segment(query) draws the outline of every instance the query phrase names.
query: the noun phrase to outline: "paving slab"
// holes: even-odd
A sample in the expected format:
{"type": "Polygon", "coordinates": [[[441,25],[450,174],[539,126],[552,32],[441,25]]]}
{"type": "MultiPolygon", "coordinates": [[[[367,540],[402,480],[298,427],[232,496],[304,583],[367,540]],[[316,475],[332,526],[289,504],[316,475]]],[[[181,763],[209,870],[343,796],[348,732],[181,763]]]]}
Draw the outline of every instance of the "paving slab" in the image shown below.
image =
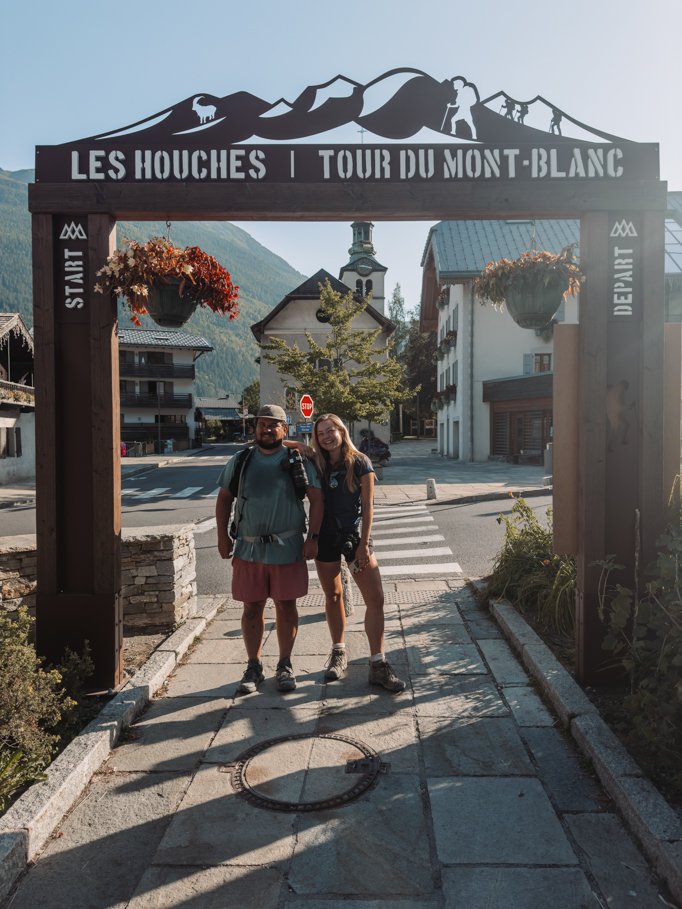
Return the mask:
{"type": "Polygon", "coordinates": [[[285,868],[290,861],[294,846],[296,814],[266,810],[251,804],[233,790],[230,773],[213,764],[207,764],[200,768],[192,780],[184,799],[175,813],[153,858],[153,864],[184,866],[234,865],[249,867],[274,866],[285,868]]]}
{"type": "Polygon", "coordinates": [[[49,841],[38,863],[23,879],[11,900],[11,909],[35,909],[39,907],[67,907],[71,909],[92,909],[97,906],[118,909],[126,907],[138,881],[150,862],[189,784],[189,774],[137,774],[103,773],[95,776],[85,797],[74,812],[66,818],[57,836],[49,841]]]}
{"type": "Polygon", "coordinates": [[[428,649],[409,643],[407,649],[407,654],[410,671],[413,675],[426,674],[444,675],[449,674],[485,674],[487,671],[477,647],[473,644],[450,643],[442,640],[440,635],[435,634],[431,645],[428,649]]]}
{"type": "Polygon", "coordinates": [[[577,865],[576,856],[540,782],[533,778],[504,778],[462,777],[449,779],[428,779],[428,788],[432,808],[436,847],[440,861],[447,865],[472,864],[516,865],[577,865]]]}
{"type": "Polygon", "coordinates": [[[584,873],[578,868],[487,868],[446,869],[443,874],[443,888],[445,899],[445,909],[508,909],[590,909],[600,909],[600,905],[584,873]]]}
{"type": "Polygon", "coordinates": [[[661,891],[648,866],[618,817],[610,813],[598,814],[579,814],[567,817],[566,822],[578,846],[583,860],[598,883],[608,906],[635,906],[639,909],[659,909],[666,904],[659,899],[661,891]]]}
{"type": "Polygon", "coordinates": [[[213,621],[208,624],[205,631],[202,634],[202,639],[205,640],[210,638],[229,639],[234,639],[242,641],[241,627],[241,623],[240,619],[226,618],[226,614],[224,611],[213,621]]]}
{"type": "Polygon", "coordinates": [[[509,716],[509,709],[502,699],[494,684],[488,678],[481,676],[437,676],[432,674],[427,676],[416,676],[413,680],[416,713],[418,717],[433,716],[509,716]]]}
{"type": "Polygon", "coordinates": [[[521,734],[530,749],[534,761],[539,769],[541,779],[558,809],[563,812],[595,811],[602,810],[608,801],[584,759],[580,759],[572,742],[562,730],[555,728],[537,728],[527,727],[521,729],[521,734]]]}
{"type": "Polygon", "coordinates": [[[427,817],[418,776],[388,774],[380,778],[376,788],[342,809],[301,816],[293,861],[288,878],[291,888],[298,894],[386,898],[423,896],[433,890],[427,817]]]}
{"type": "Polygon", "coordinates": [[[284,877],[281,871],[273,868],[243,868],[228,866],[200,868],[165,866],[155,866],[148,869],[126,909],[167,909],[185,906],[194,909],[228,909],[235,906],[241,909],[278,909],[284,877]]]}
{"type": "Polygon", "coordinates": [[[230,702],[220,699],[162,698],[153,702],[143,716],[125,732],[111,753],[107,766],[118,771],[163,771],[194,770],[204,758],[206,750],[217,732],[223,724],[230,702]]]}
{"type": "Polygon", "coordinates": [[[506,686],[503,690],[504,697],[508,704],[519,726],[554,726],[557,721],[545,706],[541,698],[533,688],[527,686],[506,686]]]}
{"type": "Polygon", "coordinates": [[[528,685],[530,679],[520,664],[518,659],[505,640],[492,640],[482,639],[477,642],[496,683],[503,686],[512,685],[528,685]]]}
{"type": "Polygon", "coordinates": [[[440,776],[471,776],[476,775],[495,776],[518,775],[530,776],[535,772],[514,721],[509,717],[443,718],[422,717],[419,721],[419,732],[426,773],[429,777],[440,776]]]}
{"type": "MultiPolygon", "coordinates": [[[[279,707],[255,711],[229,710],[204,756],[206,762],[221,764],[228,764],[236,761],[240,756],[251,748],[267,740],[292,735],[313,734],[317,728],[318,718],[318,711],[307,708],[283,708],[279,707]]],[[[317,707],[321,709],[321,702],[317,707]]]]}

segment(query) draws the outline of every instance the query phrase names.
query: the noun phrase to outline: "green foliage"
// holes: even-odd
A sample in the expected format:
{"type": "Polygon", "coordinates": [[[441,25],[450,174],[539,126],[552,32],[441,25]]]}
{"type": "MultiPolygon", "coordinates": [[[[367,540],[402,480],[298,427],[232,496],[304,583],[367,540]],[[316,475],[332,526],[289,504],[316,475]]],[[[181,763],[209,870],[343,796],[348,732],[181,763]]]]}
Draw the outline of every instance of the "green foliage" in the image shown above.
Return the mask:
{"type": "Polygon", "coordinates": [[[296,345],[290,347],[284,340],[275,338],[262,346],[263,355],[274,364],[281,376],[290,376],[299,391],[305,390],[313,396],[317,413],[332,412],[349,422],[365,419],[374,422],[382,422],[393,405],[411,397],[411,392],[403,386],[403,367],[395,358],[383,356],[376,344],[382,329],[359,331],[352,327],[353,320],[366,309],[367,300],[358,301],[351,292],[345,295],[334,291],[327,280],[320,293],[320,304],[330,328],[323,344],[318,344],[309,332],[305,333],[308,349],[303,351],[296,345]]]}
{"type": "Polygon", "coordinates": [[[498,555],[488,582],[487,596],[507,598],[519,611],[529,613],[536,619],[540,626],[562,635],[570,635],[574,622],[574,598],[576,578],[575,560],[569,556],[559,556],[553,553],[553,541],[551,527],[551,508],[546,509],[547,523],[543,524],[523,498],[515,499],[510,516],[500,515],[497,522],[505,524],[505,538],[502,550],[498,555]]]}
{"type": "MultiPolygon", "coordinates": [[[[205,337],[215,350],[199,358],[196,364],[196,394],[203,396],[234,395],[257,376],[258,370],[255,361],[259,351],[250,329],[252,324],[264,318],[291,289],[302,283],[305,277],[289,266],[283,259],[262,246],[244,231],[232,224],[219,222],[179,222],[171,227],[171,241],[178,246],[199,246],[229,269],[233,279],[240,289],[240,317],[230,322],[202,306],[186,325],[187,332],[205,337]]],[[[34,179],[34,171],[7,172],[0,169],[0,312],[18,312],[29,327],[33,325],[31,252],[31,222],[27,198],[27,184],[34,179]]],[[[166,233],[165,221],[151,222],[118,222],[117,239],[125,237],[141,242],[166,233]]],[[[131,328],[129,311],[120,304],[119,317],[121,327],[131,328]]],[[[154,323],[147,317],[142,317],[143,327],[154,327],[154,323]]]]}
{"type": "Polygon", "coordinates": [[[244,406],[249,413],[255,415],[260,407],[260,383],[259,379],[256,379],[243,389],[241,399],[242,408],[244,406]]]}
{"type": "Polygon", "coordinates": [[[392,355],[400,359],[404,352],[407,344],[409,327],[405,311],[405,302],[401,290],[400,284],[396,283],[393,293],[388,305],[388,317],[396,327],[392,338],[393,344],[392,355]]]}
{"type": "Polygon", "coordinates": [[[654,764],[646,770],[662,777],[678,795],[682,793],[682,767],[679,762],[682,751],[682,585],[680,574],[682,555],[682,532],[679,519],[659,538],[657,559],[647,572],[649,580],[640,596],[619,583],[611,583],[612,574],[622,568],[610,557],[600,563],[601,569],[599,602],[600,616],[609,628],[602,647],[613,654],[615,660],[627,672],[630,692],[623,701],[630,725],[627,736],[634,746],[646,748],[646,761],[654,764]]]}
{"type": "Polygon", "coordinates": [[[0,610],[0,811],[4,810],[14,793],[25,785],[42,777],[42,771],[50,762],[60,739],[58,727],[62,717],[74,711],[75,703],[66,693],[61,673],[56,669],[44,669],[29,639],[33,622],[26,609],[22,608],[12,615],[0,610]]]}

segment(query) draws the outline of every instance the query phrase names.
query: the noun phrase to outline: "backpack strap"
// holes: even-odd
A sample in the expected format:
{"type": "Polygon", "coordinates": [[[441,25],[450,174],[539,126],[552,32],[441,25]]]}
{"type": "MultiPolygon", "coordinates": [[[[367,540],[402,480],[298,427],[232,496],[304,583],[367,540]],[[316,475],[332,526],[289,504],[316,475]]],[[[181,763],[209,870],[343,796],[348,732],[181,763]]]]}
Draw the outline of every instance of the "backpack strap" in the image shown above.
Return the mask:
{"type": "Polygon", "coordinates": [[[255,450],[255,445],[241,451],[235,458],[235,468],[228,487],[234,499],[234,512],[233,519],[230,526],[230,535],[236,539],[241,518],[242,505],[243,501],[243,483],[244,469],[255,450]]]}

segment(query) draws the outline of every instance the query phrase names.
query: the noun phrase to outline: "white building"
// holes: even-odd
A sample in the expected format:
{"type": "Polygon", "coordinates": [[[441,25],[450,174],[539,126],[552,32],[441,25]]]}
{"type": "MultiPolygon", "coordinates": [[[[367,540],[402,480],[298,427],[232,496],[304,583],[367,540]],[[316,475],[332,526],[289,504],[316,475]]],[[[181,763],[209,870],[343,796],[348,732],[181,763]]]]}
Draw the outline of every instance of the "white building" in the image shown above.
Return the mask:
{"type": "MultiPolygon", "coordinates": [[[[488,262],[505,257],[512,259],[531,248],[534,235],[536,248],[556,252],[579,239],[579,223],[570,220],[532,221],[450,221],[437,223],[430,231],[422,261],[423,276],[420,321],[422,330],[438,333],[437,394],[432,406],[437,420],[438,450],[442,456],[465,461],[483,461],[492,458],[542,463],[543,452],[552,435],[552,391],[553,347],[551,331],[539,332],[519,328],[505,310],[501,311],[474,298],[472,282],[488,262]]],[[[556,321],[578,322],[578,302],[570,297],[557,314],[556,321]]]]}
{"type": "Polygon", "coordinates": [[[197,437],[194,395],[195,363],[199,356],[214,349],[203,337],[163,328],[149,329],[120,329],[119,334],[119,350],[121,441],[130,447],[135,442],[155,446],[163,451],[182,450],[191,447],[197,437]]]}
{"type": "MultiPolygon", "coordinates": [[[[352,323],[358,331],[373,331],[380,327],[381,332],[377,340],[378,353],[384,350],[395,328],[384,314],[384,277],[387,269],[376,261],[372,243],[371,224],[367,222],[354,222],[353,227],[353,244],[349,251],[351,258],[340,270],[343,282],[322,269],[284,297],[265,318],[250,327],[259,344],[267,344],[270,338],[281,338],[290,346],[296,345],[301,349],[307,349],[305,331],[309,332],[318,343],[323,344],[329,328],[320,311],[320,286],[328,280],[333,290],[346,295],[350,290],[362,296],[372,293],[372,302],[352,323]]],[[[260,394],[262,403],[278,403],[284,407],[291,421],[291,435],[302,434],[303,418],[297,408],[297,399],[286,391],[295,384],[290,377],[283,376],[263,356],[260,361],[260,394]]],[[[390,427],[386,424],[372,424],[372,430],[377,437],[389,441],[390,427]]],[[[363,421],[353,426],[354,441],[359,442],[361,430],[368,425],[363,421]]]]}
{"type": "Polygon", "coordinates": [[[0,313],[0,485],[8,485],[16,481],[31,479],[35,476],[35,398],[33,376],[34,348],[33,338],[18,313],[0,313]]]}

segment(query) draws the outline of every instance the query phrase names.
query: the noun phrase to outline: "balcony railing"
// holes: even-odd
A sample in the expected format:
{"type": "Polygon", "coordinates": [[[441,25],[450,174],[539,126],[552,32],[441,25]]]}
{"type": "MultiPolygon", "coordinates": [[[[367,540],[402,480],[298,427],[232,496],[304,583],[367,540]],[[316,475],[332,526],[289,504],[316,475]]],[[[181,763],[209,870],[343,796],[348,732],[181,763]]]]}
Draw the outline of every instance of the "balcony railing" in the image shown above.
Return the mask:
{"type": "Polygon", "coordinates": [[[123,361],[119,361],[119,373],[122,378],[180,378],[194,380],[195,376],[195,368],[194,364],[186,365],[162,364],[129,364],[123,361]]]}
{"type": "Polygon", "coordinates": [[[193,405],[193,398],[191,394],[174,395],[162,394],[121,393],[120,402],[122,407],[135,407],[157,409],[191,409],[193,405]]]}
{"type": "Polygon", "coordinates": [[[34,387],[6,381],[0,379],[0,402],[5,403],[9,402],[21,406],[35,407],[35,394],[34,387]]]}

